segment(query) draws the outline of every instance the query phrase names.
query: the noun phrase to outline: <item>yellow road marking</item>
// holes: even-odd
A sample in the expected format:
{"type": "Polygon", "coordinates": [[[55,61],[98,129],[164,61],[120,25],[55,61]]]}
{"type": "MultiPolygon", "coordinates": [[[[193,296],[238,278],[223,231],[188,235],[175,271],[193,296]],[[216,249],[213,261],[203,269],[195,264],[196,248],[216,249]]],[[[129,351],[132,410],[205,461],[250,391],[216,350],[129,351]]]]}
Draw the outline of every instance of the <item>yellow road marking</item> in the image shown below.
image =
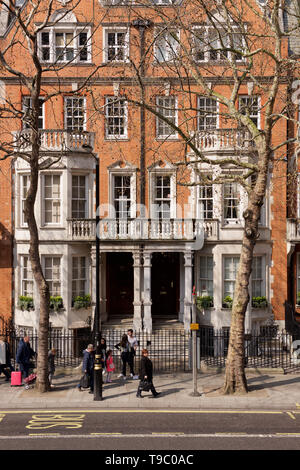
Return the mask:
{"type": "Polygon", "coordinates": [[[29,436],[55,436],[53,435],[57,436],[60,436],[60,433],[31,433],[33,434],[29,434],[29,436]]]}
{"type": "Polygon", "coordinates": [[[5,414],[0,414],[0,423],[2,421],[5,416],[5,414]]]}
{"type": "Polygon", "coordinates": [[[178,432],[152,432],[152,435],[183,435],[186,433],[178,432]]]}
{"type": "Polygon", "coordinates": [[[122,435],[122,433],[114,432],[112,433],[90,433],[90,435],[99,435],[103,436],[110,435],[122,435]]]}
{"type": "Polygon", "coordinates": [[[292,412],[287,412],[287,415],[291,417],[291,419],[294,419],[295,421],[296,418],[292,412]]]}
{"type": "MultiPolygon", "coordinates": [[[[68,413],[119,413],[123,414],[134,413],[151,413],[182,414],[246,414],[276,414],[280,415],[285,413],[285,411],[277,411],[269,410],[271,411],[257,410],[193,410],[186,409],[178,410],[153,410],[148,409],[144,410],[140,409],[114,409],[86,410],[82,409],[72,410],[61,410],[16,410],[12,411],[12,410],[5,411],[5,414],[33,414],[38,413],[38,414],[61,413],[59,414],[68,413]]],[[[296,410],[295,413],[299,413],[296,410]]]]}
{"type": "Polygon", "coordinates": [[[293,436],[299,436],[300,438],[300,433],[276,433],[276,435],[280,435],[293,436]]]}

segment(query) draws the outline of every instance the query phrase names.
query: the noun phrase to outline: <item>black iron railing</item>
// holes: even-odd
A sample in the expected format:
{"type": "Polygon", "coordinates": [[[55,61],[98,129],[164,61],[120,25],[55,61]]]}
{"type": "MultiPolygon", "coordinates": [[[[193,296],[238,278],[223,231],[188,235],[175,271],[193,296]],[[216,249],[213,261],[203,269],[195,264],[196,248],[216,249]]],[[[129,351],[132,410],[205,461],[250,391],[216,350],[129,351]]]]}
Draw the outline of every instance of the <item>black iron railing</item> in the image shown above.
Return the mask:
{"type": "MultiPolygon", "coordinates": [[[[300,372],[300,343],[287,332],[283,330],[279,331],[276,327],[263,327],[258,331],[245,335],[245,366],[249,368],[281,368],[286,372],[300,372]]],[[[183,330],[171,330],[167,329],[154,331],[150,333],[143,331],[136,331],[135,335],[139,345],[137,349],[134,364],[136,373],[138,374],[142,348],[147,348],[154,367],[154,372],[173,372],[190,371],[192,367],[191,333],[183,330]]],[[[197,334],[197,363],[199,369],[203,365],[221,368],[225,367],[229,343],[229,327],[218,330],[211,327],[201,327],[197,334]]],[[[80,334],[71,329],[66,333],[52,329],[49,333],[49,349],[54,347],[57,351],[55,362],[57,367],[76,367],[81,364],[83,351],[93,340],[92,332],[80,334]]],[[[115,347],[121,340],[123,334],[127,333],[127,330],[102,330],[102,335],[106,338],[107,348],[112,349],[117,372],[121,370],[121,351],[115,347]]],[[[14,366],[18,344],[23,335],[12,326],[0,322],[0,336],[6,339],[10,346],[12,363],[14,366]]],[[[30,334],[31,347],[36,351],[38,350],[38,338],[37,334],[30,334]]]]}

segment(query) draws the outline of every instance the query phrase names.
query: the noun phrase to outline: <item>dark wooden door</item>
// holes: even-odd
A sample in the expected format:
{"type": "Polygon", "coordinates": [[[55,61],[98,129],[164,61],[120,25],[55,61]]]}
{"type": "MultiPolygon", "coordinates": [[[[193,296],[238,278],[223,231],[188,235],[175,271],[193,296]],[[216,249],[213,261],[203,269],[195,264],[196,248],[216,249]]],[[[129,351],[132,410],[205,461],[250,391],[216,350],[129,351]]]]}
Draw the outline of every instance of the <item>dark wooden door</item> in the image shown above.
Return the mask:
{"type": "Polygon", "coordinates": [[[152,313],[153,316],[158,315],[172,315],[174,316],[178,314],[179,304],[179,253],[153,253],[152,258],[151,283],[152,313]]]}
{"type": "Polygon", "coordinates": [[[113,315],[120,315],[129,316],[133,315],[133,259],[131,253],[107,253],[107,292],[108,314],[113,315]]]}

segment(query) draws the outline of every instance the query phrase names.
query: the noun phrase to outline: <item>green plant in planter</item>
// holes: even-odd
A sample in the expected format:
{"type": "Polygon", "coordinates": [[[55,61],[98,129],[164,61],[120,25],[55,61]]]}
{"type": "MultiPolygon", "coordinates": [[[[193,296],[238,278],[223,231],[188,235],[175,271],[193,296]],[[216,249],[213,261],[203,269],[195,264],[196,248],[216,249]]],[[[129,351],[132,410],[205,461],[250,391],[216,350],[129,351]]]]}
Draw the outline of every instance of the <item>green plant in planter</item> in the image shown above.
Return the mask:
{"type": "Polygon", "coordinates": [[[300,292],[297,292],[297,305],[300,305],[300,292]]]}
{"type": "Polygon", "coordinates": [[[259,296],[257,297],[253,297],[252,300],[252,307],[255,308],[266,308],[268,306],[268,302],[265,296],[259,296]]]}
{"type": "Polygon", "coordinates": [[[19,300],[18,305],[21,310],[34,310],[34,307],[33,298],[29,296],[19,296],[19,300]]]}
{"type": "Polygon", "coordinates": [[[50,309],[55,311],[57,312],[61,309],[63,308],[63,300],[61,296],[50,296],[50,309]]]}
{"type": "Polygon", "coordinates": [[[90,307],[91,303],[91,295],[89,294],[87,294],[83,296],[76,296],[73,300],[73,307],[76,309],[86,308],[90,307]]]}
{"type": "Polygon", "coordinates": [[[229,296],[226,296],[223,300],[223,307],[228,308],[232,308],[233,300],[231,297],[232,296],[227,295],[229,296]]]}
{"type": "Polygon", "coordinates": [[[203,296],[198,296],[196,300],[197,307],[203,309],[213,307],[213,297],[209,295],[203,296]]]}

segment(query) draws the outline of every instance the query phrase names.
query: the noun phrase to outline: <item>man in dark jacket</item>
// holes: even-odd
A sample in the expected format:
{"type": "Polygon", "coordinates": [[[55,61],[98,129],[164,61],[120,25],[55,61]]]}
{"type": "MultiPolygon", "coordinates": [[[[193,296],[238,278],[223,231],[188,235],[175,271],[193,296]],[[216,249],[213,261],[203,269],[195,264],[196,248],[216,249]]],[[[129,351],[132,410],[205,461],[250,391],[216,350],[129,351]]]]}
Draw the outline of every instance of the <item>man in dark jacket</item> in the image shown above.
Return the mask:
{"type": "Polygon", "coordinates": [[[17,351],[16,360],[17,364],[19,364],[20,370],[22,373],[23,378],[27,378],[29,374],[30,364],[31,358],[33,358],[36,354],[31,347],[30,344],[29,340],[30,340],[29,336],[26,336],[20,340],[17,351]]]}
{"type": "Polygon", "coordinates": [[[148,350],[143,348],[142,352],[142,356],[140,366],[140,384],[139,384],[136,396],[140,398],[142,398],[142,397],[141,393],[143,389],[143,385],[141,384],[145,381],[148,382],[149,386],[150,391],[151,390],[153,397],[157,397],[161,393],[156,391],[152,381],[153,379],[153,367],[152,362],[148,357],[148,350]]]}
{"type": "MultiPolygon", "coordinates": [[[[87,348],[85,349],[83,353],[83,357],[82,372],[88,374],[90,381],[90,392],[88,393],[93,393],[94,389],[94,348],[92,344],[89,344],[87,348]]],[[[81,386],[80,384],[78,385],[79,391],[81,391],[81,386]]]]}

